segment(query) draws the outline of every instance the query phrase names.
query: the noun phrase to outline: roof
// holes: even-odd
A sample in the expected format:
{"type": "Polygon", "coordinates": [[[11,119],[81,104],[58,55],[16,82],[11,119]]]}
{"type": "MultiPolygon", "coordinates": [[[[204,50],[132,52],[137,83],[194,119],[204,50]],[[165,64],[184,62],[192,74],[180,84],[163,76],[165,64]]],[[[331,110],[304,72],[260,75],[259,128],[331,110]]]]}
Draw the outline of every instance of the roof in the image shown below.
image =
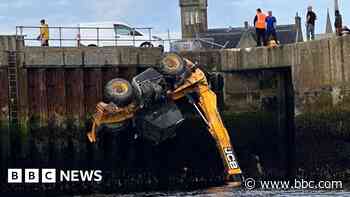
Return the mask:
{"type": "MultiPolygon", "coordinates": [[[[207,32],[199,34],[199,37],[204,38],[210,38],[216,43],[221,45],[225,45],[225,43],[229,42],[226,46],[226,48],[237,48],[241,39],[242,35],[247,32],[251,34],[254,39],[256,39],[255,31],[255,27],[250,27],[247,29],[242,27],[238,27],[234,28],[230,27],[228,28],[219,28],[209,29],[207,32]]],[[[277,37],[281,44],[284,44],[295,43],[297,35],[296,27],[293,23],[292,25],[278,25],[277,28],[277,37]]]]}

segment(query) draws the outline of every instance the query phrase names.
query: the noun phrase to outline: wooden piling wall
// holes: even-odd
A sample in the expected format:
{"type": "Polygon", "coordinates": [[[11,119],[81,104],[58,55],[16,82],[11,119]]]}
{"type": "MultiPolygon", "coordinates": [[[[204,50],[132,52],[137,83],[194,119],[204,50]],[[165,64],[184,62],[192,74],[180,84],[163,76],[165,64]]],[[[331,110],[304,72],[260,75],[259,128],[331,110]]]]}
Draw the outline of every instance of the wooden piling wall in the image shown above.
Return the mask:
{"type": "Polygon", "coordinates": [[[32,166],[37,164],[31,162],[41,161],[39,166],[57,163],[63,163],[62,153],[69,147],[70,156],[82,161],[92,154],[93,150],[87,150],[86,144],[86,133],[90,118],[94,112],[97,103],[104,100],[103,95],[104,86],[112,79],[118,77],[129,79],[136,74],[140,67],[144,68],[158,64],[161,56],[161,50],[157,48],[147,49],[128,47],[112,47],[96,48],[92,47],[82,48],[60,48],[24,47],[24,41],[13,36],[0,36],[0,148],[1,170],[13,166],[32,166]],[[9,51],[16,51],[17,77],[16,83],[10,82],[8,70],[9,60],[9,51]],[[16,108],[11,109],[10,88],[17,88],[17,95],[16,108]],[[15,122],[10,122],[12,111],[16,111],[19,115],[15,122]]]}

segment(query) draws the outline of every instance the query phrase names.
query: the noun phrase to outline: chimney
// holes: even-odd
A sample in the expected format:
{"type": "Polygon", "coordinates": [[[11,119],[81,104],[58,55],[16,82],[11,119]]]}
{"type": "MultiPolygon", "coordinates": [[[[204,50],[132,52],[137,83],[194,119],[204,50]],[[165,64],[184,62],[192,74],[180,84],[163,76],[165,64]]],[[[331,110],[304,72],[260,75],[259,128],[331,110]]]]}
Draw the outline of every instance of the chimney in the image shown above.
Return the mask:
{"type": "Polygon", "coordinates": [[[303,36],[301,22],[301,18],[298,14],[298,13],[297,11],[295,18],[295,22],[296,38],[296,42],[303,42],[303,36]]]}
{"type": "Polygon", "coordinates": [[[247,29],[249,28],[249,24],[248,21],[245,21],[244,24],[244,28],[247,29]]]}

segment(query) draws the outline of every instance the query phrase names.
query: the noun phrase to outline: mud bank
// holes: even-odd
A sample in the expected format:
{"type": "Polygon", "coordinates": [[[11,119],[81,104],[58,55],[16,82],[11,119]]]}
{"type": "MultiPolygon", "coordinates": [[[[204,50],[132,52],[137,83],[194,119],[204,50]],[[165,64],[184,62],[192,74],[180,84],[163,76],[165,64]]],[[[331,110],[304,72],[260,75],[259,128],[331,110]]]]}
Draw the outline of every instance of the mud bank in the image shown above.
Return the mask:
{"type": "Polygon", "coordinates": [[[336,109],[331,109],[321,112],[311,112],[298,116],[296,120],[297,132],[296,140],[297,164],[298,167],[297,172],[299,177],[315,180],[341,180],[345,182],[350,182],[350,122],[350,111],[345,111],[335,108],[336,109]]]}

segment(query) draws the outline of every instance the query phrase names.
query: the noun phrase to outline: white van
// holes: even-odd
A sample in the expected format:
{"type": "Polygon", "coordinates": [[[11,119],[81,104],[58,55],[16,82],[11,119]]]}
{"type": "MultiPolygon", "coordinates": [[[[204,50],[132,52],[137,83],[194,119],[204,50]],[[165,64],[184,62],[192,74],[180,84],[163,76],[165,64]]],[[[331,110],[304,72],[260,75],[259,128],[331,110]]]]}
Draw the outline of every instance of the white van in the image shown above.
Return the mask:
{"type": "Polygon", "coordinates": [[[78,24],[79,31],[77,37],[80,41],[80,45],[85,46],[100,46],[98,47],[107,46],[124,46],[147,47],[160,47],[164,48],[164,41],[162,38],[152,35],[152,32],[150,28],[135,28],[127,24],[122,22],[115,21],[113,22],[104,22],[88,23],[84,23],[78,24]]]}

